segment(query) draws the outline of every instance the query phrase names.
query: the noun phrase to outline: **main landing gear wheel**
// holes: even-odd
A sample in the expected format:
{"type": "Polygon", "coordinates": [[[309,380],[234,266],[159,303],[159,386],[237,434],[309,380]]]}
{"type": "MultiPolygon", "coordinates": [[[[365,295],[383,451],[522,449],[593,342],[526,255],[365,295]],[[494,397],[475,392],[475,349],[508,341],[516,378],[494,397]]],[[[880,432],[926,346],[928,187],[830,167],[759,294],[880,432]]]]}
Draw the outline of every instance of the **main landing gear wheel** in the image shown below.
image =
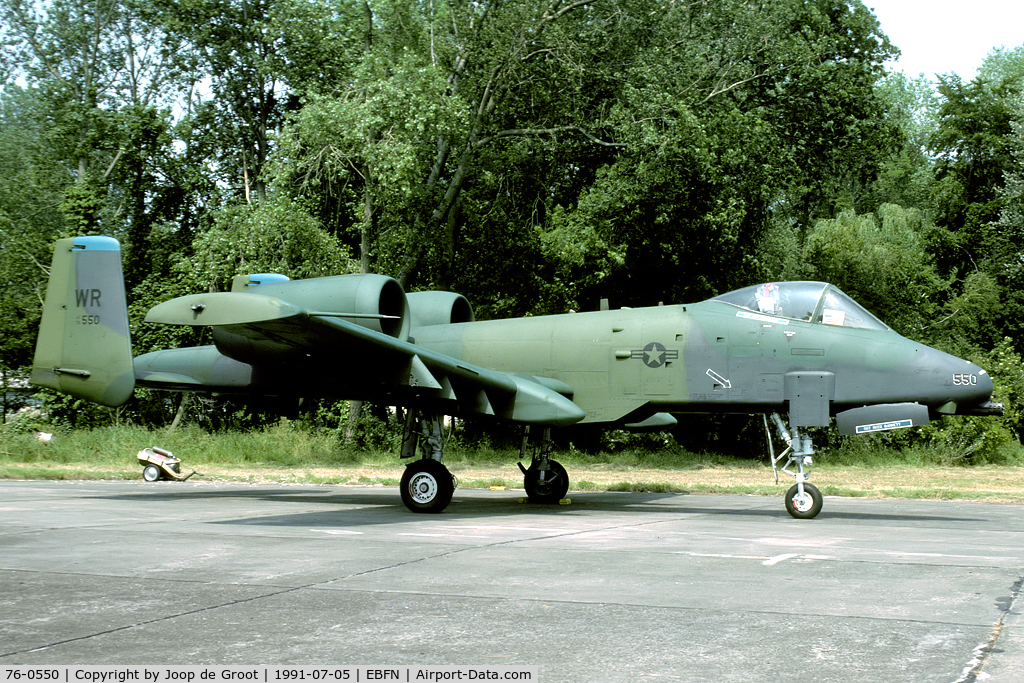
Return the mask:
{"type": "Polygon", "coordinates": [[[557,503],[565,497],[569,487],[569,480],[565,468],[555,460],[548,460],[548,470],[541,470],[536,463],[526,470],[524,477],[524,487],[531,502],[549,504],[557,503]]]}
{"type": "Polygon", "coordinates": [[[817,516],[822,508],[823,501],[821,493],[814,485],[804,482],[803,485],[804,493],[799,493],[799,485],[795,484],[790,488],[785,497],[786,509],[792,517],[799,519],[811,519],[817,516]]]}
{"type": "Polygon", "coordinates": [[[446,467],[439,461],[431,459],[422,459],[410,463],[403,474],[400,486],[402,500],[408,509],[414,512],[429,513],[438,513],[444,510],[451,501],[455,487],[453,477],[446,467]]]}
{"type": "Polygon", "coordinates": [[[161,470],[155,465],[150,464],[143,468],[143,477],[145,481],[150,482],[158,481],[162,476],[161,470]]]}

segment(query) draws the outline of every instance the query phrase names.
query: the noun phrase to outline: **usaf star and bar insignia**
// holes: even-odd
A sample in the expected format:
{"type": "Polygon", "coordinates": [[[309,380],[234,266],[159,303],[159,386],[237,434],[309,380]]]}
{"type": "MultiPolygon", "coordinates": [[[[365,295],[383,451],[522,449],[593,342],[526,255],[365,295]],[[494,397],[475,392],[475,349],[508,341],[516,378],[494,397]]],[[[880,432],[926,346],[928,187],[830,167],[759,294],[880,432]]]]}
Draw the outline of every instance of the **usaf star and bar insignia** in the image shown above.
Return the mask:
{"type": "Polygon", "coordinates": [[[656,368],[661,367],[669,361],[678,359],[680,352],[676,349],[668,349],[662,344],[658,342],[651,342],[642,349],[631,351],[631,359],[641,359],[646,366],[650,368],[656,368]]]}

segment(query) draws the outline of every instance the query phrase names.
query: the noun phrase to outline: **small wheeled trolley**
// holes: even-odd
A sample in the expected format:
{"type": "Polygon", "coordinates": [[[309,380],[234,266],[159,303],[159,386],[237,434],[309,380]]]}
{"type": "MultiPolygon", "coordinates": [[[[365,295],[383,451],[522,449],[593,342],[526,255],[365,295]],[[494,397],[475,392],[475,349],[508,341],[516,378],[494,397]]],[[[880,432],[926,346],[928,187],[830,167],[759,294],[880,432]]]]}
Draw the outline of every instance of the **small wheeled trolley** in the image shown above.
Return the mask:
{"type": "Polygon", "coordinates": [[[149,447],[138,452],[137,457],[140,464],[143,468],[143,478],[147,481],[152,482],[164,479],[183,481],[196,474],[195,470],[186,475],[182,475],[180,466],[181,460],[173,455],[170,451],[157,447],[149,447]]]}

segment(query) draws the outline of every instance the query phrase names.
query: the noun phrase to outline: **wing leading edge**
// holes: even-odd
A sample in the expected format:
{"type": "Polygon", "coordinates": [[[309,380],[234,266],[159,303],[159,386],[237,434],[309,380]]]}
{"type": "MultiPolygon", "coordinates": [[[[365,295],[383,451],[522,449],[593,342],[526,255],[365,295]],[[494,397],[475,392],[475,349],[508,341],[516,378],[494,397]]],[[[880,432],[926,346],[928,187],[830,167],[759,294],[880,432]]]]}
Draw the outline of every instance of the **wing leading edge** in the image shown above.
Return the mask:
{"type": "MultiPolygon", "coordinates": [[[[308,310],[293,302],[253,291],[244,293],[214,293],[182,297],[157,305],[146,315],[146,322],[212,327],[216,346],[156,352],[136,358],[136,381],[141,386],[185,390],[243,391],[257,381],[285,383],[292,373],[324,373],[323,393],[330,396],[336,388],[348,398],[373,398],[385,393],[397,403],[429,404],[441,412],[492,416],[525,424],[564,426],[581,421],[585,414],[571,399],[572,388],[557,380],[488,369],[425,348],[380,330],[376,322],[393,316],[376,312],[329,312],[308,310]],[[342,387],[329,381],[329,377],[346,377],[342,387]]],[[[304,386],[312,384],[306,376],[304,386]]]]}
{"type": "Polygon", "coordinates": [[[476,323],[465,297],[449,292],[405,293],[397,281],[382,275],[346,275],[295,281],[271,274],[237,276],[232,292],[181,297],[151,309],[147,322],[210,327],[215,345],[159,351],[133,359],[118,242],[107,237],[78,237],[56,242],[31,382],[112,407],[124,404],[137,386],[176,390],[293,397],[314,396],[370,400],[409,407],[402,433],[401,457],[411,459],[400,482],[403,503],[413,512],[442,512],[451,500],[456,482],[441,461],[446,437],[441,415],[489,416],[544,428],[524,431],[520,458],[531,457],[529,469],[520,465],[531,502],[559,503],[569,488],[566,470],[552,458],[551,426],[568,426],[586,419],[607,426],[632,415],[631,428],[665,428],[675,420],[661,411],[758,412],[788,410],[791,425],[772,412],[780,436],[789,446],[777,457],[769,440],[773,471],[778,463],[797,480],[785,497],[790,515],[808,520],[820,512],[823,496],[806,480],[814,451],[811,439],[800,428],[827,424],[834,413],[841,432],[866,433],[925,424],[937,414],[1001,415],[1002,405],[991,401],[993,381],[980,367],[905,339],[863,313],[858,305],[830,299],[825,283],[769,283],[698,304],[625,313],[579,314],[476,323]],[[783,295],[785,288],[810,291],[811,299],[783,295]],[[672,350],[658,340],[675,341],[672,350]]]}

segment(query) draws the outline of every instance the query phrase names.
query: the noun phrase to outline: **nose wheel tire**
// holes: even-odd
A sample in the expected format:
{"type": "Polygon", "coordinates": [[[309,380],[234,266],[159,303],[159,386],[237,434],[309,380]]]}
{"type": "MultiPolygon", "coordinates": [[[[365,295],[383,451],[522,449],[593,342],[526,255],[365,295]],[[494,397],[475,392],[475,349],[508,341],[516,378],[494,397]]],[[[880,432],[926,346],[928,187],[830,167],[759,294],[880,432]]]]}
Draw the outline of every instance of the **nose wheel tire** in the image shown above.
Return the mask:
{"type": "Polygon", "coordinates": [[[548,460],[549,469],[545,471],[539,470],[535,465],[526,470],[524,477],[524,487],[531,502],[549,504],[557,503],[565,497],[569,487],[568,475],[564,467],[559,463],[553,460],[548,460]]]}
{"type": "Polygon", "coordinates": [[[799,493],[799,485],[795,484],[790,488],[785,497],[786,509],[792,517],[799,519],[811,519],[817,516],[822,508],[823,500],[820,491],[813,485],[805,482],[803,485],[804,493],[799,493]]]}
{"type": "Polygon", "coordinates": [[[409,464],[403,474],[400,485],[402,501],[410,511],[425,513],[437,513],[443,511],[451,501],[455,487],[452,475],[440,461],[429,459],[422,459],[409,464]]]}

